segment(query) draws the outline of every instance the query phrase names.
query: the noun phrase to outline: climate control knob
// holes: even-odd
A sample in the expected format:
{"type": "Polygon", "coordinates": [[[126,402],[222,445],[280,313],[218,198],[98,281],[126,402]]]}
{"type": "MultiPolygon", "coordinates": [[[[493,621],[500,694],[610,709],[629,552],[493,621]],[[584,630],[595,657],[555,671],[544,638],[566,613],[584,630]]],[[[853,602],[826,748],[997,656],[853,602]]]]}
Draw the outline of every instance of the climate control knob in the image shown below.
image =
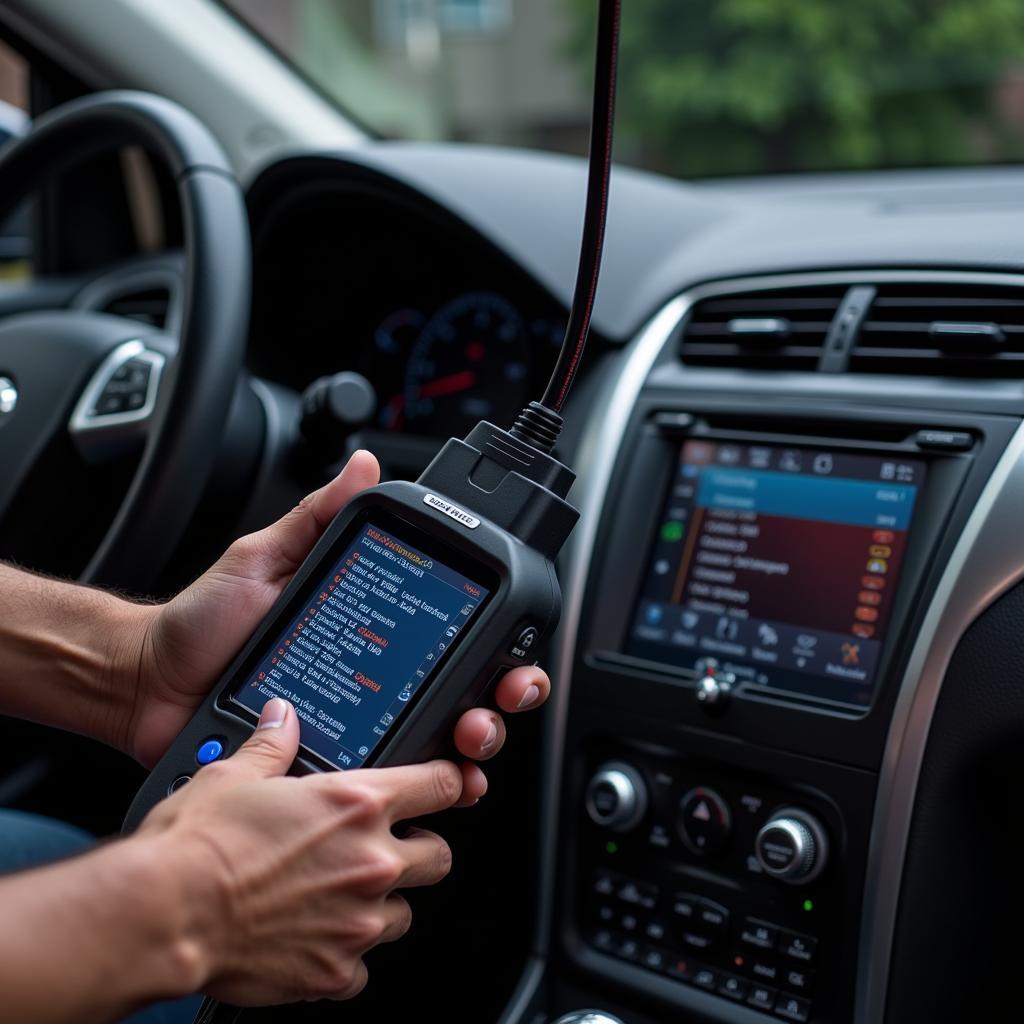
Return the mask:
{"type": "Polygon", "coordinates": [[[762,868],[769,874],[792,884],[808,883],[820,875],[828,860],[828,839],[824,828],[815,816],[799,808],[788,807],[777,810],[758,832],[755,841],[755,854],[762,868]]]}
{"type": "Polygon", "coordinates": [[[602,765],[590,780],[586,790],[585,803],[588,815],[595,824],[619,832],[628,832],[639,824],[646,812],[648,800],[646,783],[638,770],[624,761],[611,761],[602,765]]]}

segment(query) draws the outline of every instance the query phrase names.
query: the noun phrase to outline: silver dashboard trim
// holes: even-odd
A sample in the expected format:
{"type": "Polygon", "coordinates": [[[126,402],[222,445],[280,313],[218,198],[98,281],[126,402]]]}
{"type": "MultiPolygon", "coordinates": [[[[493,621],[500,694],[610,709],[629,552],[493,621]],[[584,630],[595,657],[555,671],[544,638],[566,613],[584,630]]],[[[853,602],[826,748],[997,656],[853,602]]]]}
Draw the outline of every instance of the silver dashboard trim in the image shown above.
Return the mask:
{"type": "Polygon", "coordinates": [[[1024,540],[1020,512],[1024,505],[1024,424],[1015,433],[988,480],[951,555],[927,611],[901,682],[883,755],[870,840],[860,936],[854,1019],[855,1024],[876,1024],[883,1021],[902,876],[918,781],[932,719],[949,664],[962,636],[977,616],[1024,576],[1024,540]]]}
{"type": "MultiPolygon", "coordinates": [[[[1024,533],[1020,529],[1020,508],[1024,507],[1024,425],[1020,426],[1004,451],[977,501],[932,598],[900,684],[884,752],[869,847],[855,993],[854,1024],[878,1024],[883,1020],[902,873],[917,785],[931,722],[947,667],[961,638],[977,616],[1024,576],[1024,533]]],[[[548,952],[555,906],[562,771],[573,667],[589,567],[610,482],[635,404],[658,358],[692,305],[712,295],[804,285],[902,283],[1001,285],[1024,288],[1024,275],[997,272],[886,270],[843,270],[756,275],[695,285],[669,302],[642,328],[627,351],[622,370],[598,402],[583,434],[577,464],[587,484],[581,503],[581,519],[567,553],[564,614],[555,660],[556,682],[544,743],[540,886],[534,952],[544,958],[548,952]]],[[[521,984],[521,990],[536,991],[539,984],[536,960],[521,984]]],[[[501,1020],[516,1024],[516,1016],[508,1010],[501,1020]]]]}
{"type": "Polygon", "coordinates": [[[544,802],[541,829],[540,897],[534,948],[546,953],[551,929],[556,879],[562,769],[573,663],[581,619],[584,592],[599,525],[614,468],[639,394],[656,360],[693,303],[689,297],[678,296],[661,309],[638,334],[625,354],[623,366],[611,384],[610,392],[593,403],[593,413],[584,432],[576,461],[578,473],[587,482],[580,504],[581,517],[569,545],[564,591],[566,595],[555,664],[556,679],[545,733],[543,779],[544,802]]]}

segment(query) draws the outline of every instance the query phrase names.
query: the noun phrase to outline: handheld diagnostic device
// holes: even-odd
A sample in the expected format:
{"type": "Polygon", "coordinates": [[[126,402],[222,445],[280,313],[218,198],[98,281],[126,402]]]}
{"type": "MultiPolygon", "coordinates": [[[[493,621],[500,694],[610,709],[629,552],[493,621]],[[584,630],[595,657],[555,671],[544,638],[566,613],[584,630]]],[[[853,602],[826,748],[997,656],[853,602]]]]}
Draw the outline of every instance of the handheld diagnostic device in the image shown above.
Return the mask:
{"type": "MultiPolygon", "coordinates": [[[[259,627],[146,780],[129,809],[124,830],[133,830],[154,805],[187,782],[202,766],[231,754],[251,735],[264,703],[275,696],[290,700],[299,716],[301,737],[294,773],[414,763],[453,753],[452,730],[461,713],[484,700],[492,684],[511,667],[534,662],[536,648],[559,621],[561,598],[554,562],[579,517],[567,498],[575,475],[552,454],[562,426],[561,414],[588,336],[603,246],[610,174],[620,7],[620,0],[600,0],[587,194],[582,246],[570,318],[553,374],[542,398],[526,407],[509,430],[487,422],[478,423],[464,439],[450,439],[416,482],[390,481],[362,492],[341,509],[259,627]]],[[[241,1011],[207,1000],[196,1021],[234,1020],[241,1011]]]]}
{"type": "MultiPolygon", "coordinates": [[[[535,661],[535,649],[557,623],[562,602],[554,562],[579,515],[566,499],[575,475],[552,455],[562,424],[561,416],[589,331],[603,244],[610,172],[620,0],[599,0],[600,7],[587,199],[580,261],[566,337],[544,396],[523,410],[510,430],[482,421],[463,439],[450,439],[416,482],[390,481],[360,493],[338,513],[278,601],[148,778],[129,809],[124,830],[134,829],[155,804],[189,780],[204,765],[232,753],[251,735],[263,705],[273,696],[291,700],[300,719],[301,747],[293,771],[300,773],[418,762],[451,753],[453,725],[464,711],[484,700],[492,683],[510,668],[535,661]]],[[[210,1000],[198,1020],[225,1020],[210,1000]]]]}
{"type": "Polygon", "coordinates": [[[566,499],[575,475],[552,454],[562,423],[561,414],[588,335],[603,242],[609,182],[620,0],[600,0],[594,106],[584,235],[572,309],[563,348],[544,396],[523,410],[510,430],[482,421],[463,439],[450,439],[416,482],[391,481],[361,492],[338,513],[272,609],[141,788],[128,813],[124,828],[131,831],[154,805],[184,783],[205,764],[231,754],[250,736],[263,706],[272,696],[291,700],[300,719],[301,745],[294,772],[307,772],[412,763],[451,753],[453,725],[465,710],[483,701],[492,683],[511,667],[534,662],[538,645],[557,623],[562,602],[554,562],[579,515],[566,499]]]}

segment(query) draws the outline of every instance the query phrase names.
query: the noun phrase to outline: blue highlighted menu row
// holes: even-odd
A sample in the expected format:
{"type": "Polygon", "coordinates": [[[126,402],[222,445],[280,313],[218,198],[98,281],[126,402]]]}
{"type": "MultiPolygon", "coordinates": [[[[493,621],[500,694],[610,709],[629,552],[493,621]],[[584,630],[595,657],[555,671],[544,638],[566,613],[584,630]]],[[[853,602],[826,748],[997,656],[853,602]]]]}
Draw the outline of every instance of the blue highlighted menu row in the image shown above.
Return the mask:
{"type": "Polygon", "coordinates": [[[697,497],[697,505],[704,507],[869,527],[885,527],[905,531],[909,525],[917,493],[917,486],[901,484],[793,474],[771,471],[709,467],[702,472],[697,497]]]}

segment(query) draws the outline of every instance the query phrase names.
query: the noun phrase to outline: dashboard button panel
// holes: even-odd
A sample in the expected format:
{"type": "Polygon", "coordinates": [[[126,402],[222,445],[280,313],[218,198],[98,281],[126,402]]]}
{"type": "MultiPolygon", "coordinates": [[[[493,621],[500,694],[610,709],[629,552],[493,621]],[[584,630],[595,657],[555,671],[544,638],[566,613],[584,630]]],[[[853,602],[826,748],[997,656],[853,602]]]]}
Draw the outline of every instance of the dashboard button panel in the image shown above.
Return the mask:
{"type": "MultiPolygon", "coordinates": [[[[598,951],[728,1001],[757,1008],[780,1019],[830,1021],[840,944],[834,940],[838,861],[834,858],[808,883],[798,887],[762,868],[756,855],[756,838],[780,813],[779,808],[793,808],[796,795],[778,784],[730,775],[707,765],[682,766],[642,754],[609,757],[607,752],[597,766],[627,763],[648,783],[646,827],[626,834],[598,825],[584,812],[584,859],[591,871],[582,903],[583,937],[598,951]],[[727,825],[726,838],[702,844],[693,841],[700,828],[727,825]],[[665,846],[648,843],[648,831],[661,825],[669,839],[665,846]],[[692,833],[682,825],[698,822],[692,833]]],[[[799,806],[833,836],[842,835],[842,824],[806,785],[799,793],[799,806]]]]}

